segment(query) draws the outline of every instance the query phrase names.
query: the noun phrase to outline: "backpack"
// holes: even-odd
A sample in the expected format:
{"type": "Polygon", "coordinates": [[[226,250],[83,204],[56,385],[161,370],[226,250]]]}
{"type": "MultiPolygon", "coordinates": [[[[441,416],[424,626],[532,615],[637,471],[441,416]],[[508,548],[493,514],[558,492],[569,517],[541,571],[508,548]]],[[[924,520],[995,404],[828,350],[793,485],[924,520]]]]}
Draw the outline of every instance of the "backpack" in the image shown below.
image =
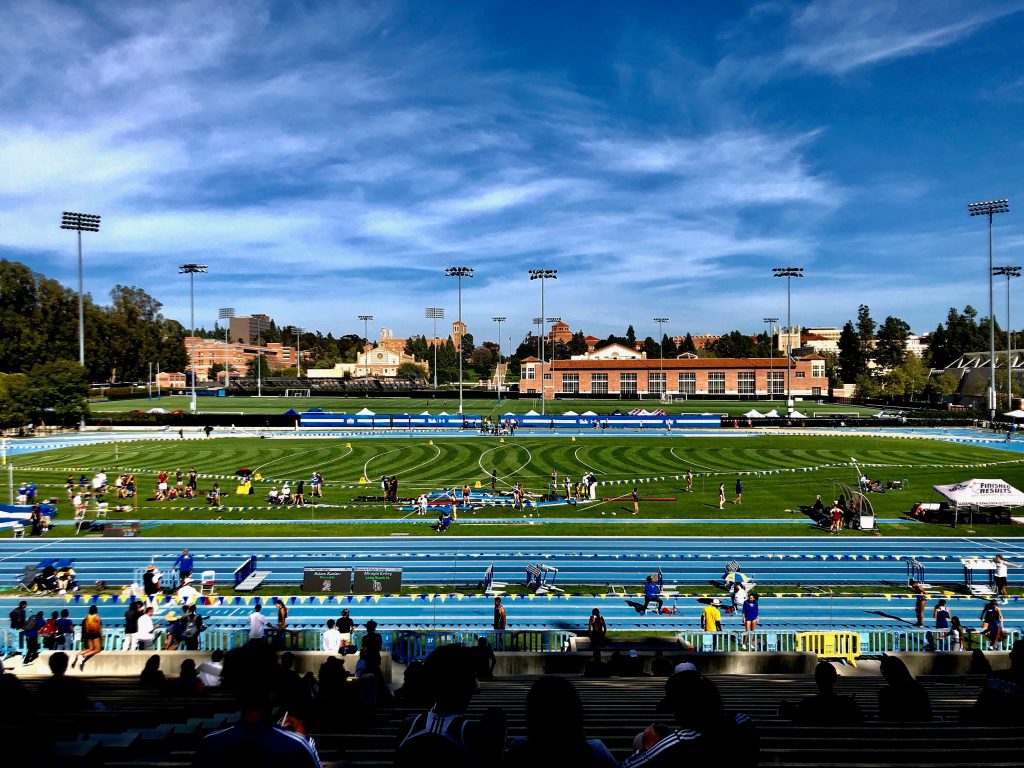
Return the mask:
{"type": "Polygon", "coordinates": [[[25,614],[17,608],[16,608],[10,612],[9,616],[11,629],[18,630],[25,630],[25,614]]]}
{"type": "Polygon", "coordinates": [[[190,613],[184,620],[184,624],[183,637],[187,639],[192,639],[198,636],[200,629],[200,623],[198,615],[194,613],[190,613]]]}
{"type": "Polygon", "coordinates": [[[28,620],[24,626],[24,631],[29,632],[39,629],[39,622],[37,616],[33,615],[28,620]]]}

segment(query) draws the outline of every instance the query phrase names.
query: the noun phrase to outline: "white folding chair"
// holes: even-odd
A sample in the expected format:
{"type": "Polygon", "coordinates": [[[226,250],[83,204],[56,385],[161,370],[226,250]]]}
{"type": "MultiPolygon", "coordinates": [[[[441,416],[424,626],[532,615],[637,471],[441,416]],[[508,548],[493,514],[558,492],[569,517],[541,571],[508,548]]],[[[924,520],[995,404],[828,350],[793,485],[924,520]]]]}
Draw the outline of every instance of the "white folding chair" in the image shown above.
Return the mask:
{"type": "Polygon", "coordinates": [[[213,596],[215,590],[216,574],[215,570],[204,570],[201,574],[200,594],[213,596]]]}
{"type": "Polygon", "coordinates": [[[102,502],[96,502],[96,519],[107,518],[108,507],[108,503],[102,502]]]}
{"type": "Polygon", "coordinates": [[[80,532],[82,527],[86,521],[86,511],[84,507],[75,510],[74,521],[76,528],[76,535],[80,532]]]}

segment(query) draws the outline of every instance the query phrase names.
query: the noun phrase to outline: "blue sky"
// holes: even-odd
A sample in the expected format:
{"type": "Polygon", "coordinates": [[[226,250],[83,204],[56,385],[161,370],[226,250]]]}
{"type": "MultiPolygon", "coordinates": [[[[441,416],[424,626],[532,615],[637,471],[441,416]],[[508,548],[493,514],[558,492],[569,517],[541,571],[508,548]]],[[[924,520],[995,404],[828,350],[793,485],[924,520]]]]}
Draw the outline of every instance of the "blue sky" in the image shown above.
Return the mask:
{"type": "MultiPolygon", "coordinates": [[[[966,216],[969,201],[1009,197],[1012,213],[996,218],[996,264],[1024,263],[1024,132],[1024,2],[658,2],[62,3],[28,0],[0,6],[0,253],[74,286],[76,263],[74,236],[58,228],[62,209],[100,213],[104,230],[86,237],[86,288],[103,301],[115,282],[141,286],[164,303],[166,315],[188,322],[188,287],[176,265],[199,260],[211,269],[196,281],[197,320],[211,327],[222,306],[336,333],[361,332],[360,313],[402,335],[429,331],[423,308],[437,305],[456,315],[455,280],[442,276],[445,266],[473,265],[477,277],[463,283],[463,316],[478,340],[495,337],[492,315],[509,317],[503,336],[521,340],[540,311],[539,285],[528,280],[529,267],[557,268],[560,276],[546,288],[546,313],[602,338],[633,323],[639,335],[656,334],[655,316],[669,317],[669,333],[760,330],[764,315],[785,316],[784,281],[769,278],[772,266],[803,265],[807,276],[794,284],[794,323],[839,326],[866,302],[879,319],[895,313],[921,332],[934,328],[950,306],[974,305],[987,313],[987,243],[983,221],[966,216]]],[[[999,287],[995,312],[1005,316],[1004,286],[999,287]]]]}

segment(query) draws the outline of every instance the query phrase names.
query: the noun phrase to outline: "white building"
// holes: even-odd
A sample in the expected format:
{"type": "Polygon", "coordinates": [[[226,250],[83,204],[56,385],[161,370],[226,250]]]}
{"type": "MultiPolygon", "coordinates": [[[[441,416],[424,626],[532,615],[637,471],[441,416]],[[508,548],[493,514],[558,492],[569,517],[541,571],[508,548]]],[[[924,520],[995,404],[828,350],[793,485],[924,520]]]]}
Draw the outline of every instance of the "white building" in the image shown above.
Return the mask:
{"type": "Polygon", "coordinates": [[[631,360],[646,359],[646,353],[625,346],[617,343],[614,343],[591,352],[572,356],[570,360],[631,360]]]}

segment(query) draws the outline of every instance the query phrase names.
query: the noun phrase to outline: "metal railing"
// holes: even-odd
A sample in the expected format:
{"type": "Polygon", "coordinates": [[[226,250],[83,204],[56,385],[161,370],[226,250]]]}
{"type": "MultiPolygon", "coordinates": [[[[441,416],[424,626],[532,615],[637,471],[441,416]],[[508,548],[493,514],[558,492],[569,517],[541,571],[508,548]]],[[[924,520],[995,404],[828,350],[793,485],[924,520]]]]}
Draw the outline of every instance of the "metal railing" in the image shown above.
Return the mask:
{"type": "Polygon", "coordinates": [[[392,656],[396,661],[405,662],[426,658],[435,647],[460,643],[467,646],[475,645],[482,636],[496,652],[554,653],[566,651],[575,633],[566,631],[540,630],[457,630],[443,631],[400,631],[392,632],[391,648],[392,656]]]}
{"type": "MultiPolygon", "coordinates": [[[[856,636],[856,641],[852,641],[857,655],[864,657],[880,656],[886,653],[911,652],[952,652],[951,638],[942,636],[942,630],[931,630],[920,628],[892,629],[879,628],[859,631],[830,632],[826,631],[786,630],[729,631],[721,632],[685,631],[676,634],[677,639],[697,652],[797,652],[805,648],[810,651],[824,650],[824,645],[818,646],[800,641],[800,636],[833,634],[856,636]]],[[[964,653],[978,649],[989,650],[989,639],[978,632],[965,632],[964,653]]],[[[1009,650],[1020,636],[1019,630],[1004,628],[1005,638],[996,646],[996,650],[1009,650]]],[[[845,652],[837,655],[847,656],[845,652]]]]}

